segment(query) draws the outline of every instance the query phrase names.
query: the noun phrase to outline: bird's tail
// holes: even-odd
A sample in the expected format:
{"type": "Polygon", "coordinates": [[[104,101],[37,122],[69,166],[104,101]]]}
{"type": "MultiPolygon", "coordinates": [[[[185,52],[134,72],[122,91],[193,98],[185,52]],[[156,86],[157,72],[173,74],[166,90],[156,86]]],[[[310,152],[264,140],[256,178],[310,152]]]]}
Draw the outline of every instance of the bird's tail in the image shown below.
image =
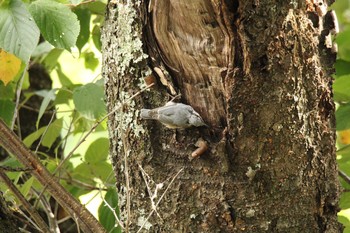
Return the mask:
{"type": "Polygon", "coordinates": [[[153,111],[149,109],[141,109],[140,116],[141,118],[146,119],[154,119],[154,114],[152,114],[153,111]]]}

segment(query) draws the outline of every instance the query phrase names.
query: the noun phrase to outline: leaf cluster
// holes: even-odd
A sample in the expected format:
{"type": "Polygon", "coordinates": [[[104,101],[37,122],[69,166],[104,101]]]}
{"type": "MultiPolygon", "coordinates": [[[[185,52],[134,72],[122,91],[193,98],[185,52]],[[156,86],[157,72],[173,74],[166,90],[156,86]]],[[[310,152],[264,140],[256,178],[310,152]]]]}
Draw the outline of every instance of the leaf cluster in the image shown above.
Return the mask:
{"type": "MultiPolygon", "coordinates": [[[[336,73],[334,76],[333,92],[337,107],[336,112],[336,123],[338,151],[337,152],[338,163],[340,172],[345,176],[350,177],[350,43],[349,45],[350,37],[350,20],[349,15],[350,3],[347,1],[336,1],[336,3],[332,6],[336,12],[338,17],[340,32],[335,39],[338,46],[338,57],[336,63],[336,73]]],[[[345,192],[342,193],[340,201],[340,206],[342,210],[339,214],[339,221],[345,225],[345,232],[349,232],[350,224],[350,180],[344,179],[344,177],[339,179],[345,192]]]]}
{"type": "MultiPolygon", "coordinates": [[[[92,125],[106,115],[106,108],[104,98],[104,82],[92,76],[93,82],[79,83],[72,74],[65,72],[65,58],[69,52],[75,56],[77,64],[69,64],[77,67],[82,62],[85,70],[95,71],[100,65],[99,57],[101,48],[100,35],[100,29],[104,19],[105,3],[101,1],[87,1],[75,0],[69,1],[39,0],[33,1],[5,0],[0,2],[0,118],[4,120],[8,126],[13,127],[26,146],[36,151],[42,162],[57,178],[62,185],[76,198],[81,198],[85,195],[98,192],[105,197],[107,203],[114,208],[117,214],[117,196],[114,185],[114,177],[108,155],[109,143],[106,132],[106,122],[102,122],[91,135],[92,139],[86,142],[75,151],[72,149],[83,135],[91,129],[92,125]],[[33,88],[32,66],[39,65],[54,83],[56,87],[33,88]],[[37,114],[34,123],[26,120],[18,121],[22,108],[37,114]],[[70,152],[74,152],[71,158],[60,167],[60,163],[70,152]],[[23,134],[22,129],[27,127],[27,123],[32,125],[30,133],[23,134]],[[47,121],[47,116],[52,119],[47,121]],[[32,106],[33,101],[37,102],[32,106]]],[[[0,151],[1,158],[0,166],[14,168],[12,172],[6,173],[9,177],[27,199],[39,203],[39,211],[44,211],[48,215],[52,214],[45,210],[44,201],[49,202],[51,197],[39,183],[24,171],[15,171],[21,165],[12,157],[5,155],[0,151]],[[38,197],[41,192],[45,193],[38,197]]],[[[99,207],[98,214],[104,227],[111,232],[121,232],[116,226],[113,211],[100,199],[96,199],[99,207]]],[[[4,192],[7,199],[12,200],[15,205],[20,205],[18,198],[11,193],[7,191],[7,187],[1,182],[0,191],[4,192]]],[[[83,69],[80,73],[87,73],[83,69]]]]}

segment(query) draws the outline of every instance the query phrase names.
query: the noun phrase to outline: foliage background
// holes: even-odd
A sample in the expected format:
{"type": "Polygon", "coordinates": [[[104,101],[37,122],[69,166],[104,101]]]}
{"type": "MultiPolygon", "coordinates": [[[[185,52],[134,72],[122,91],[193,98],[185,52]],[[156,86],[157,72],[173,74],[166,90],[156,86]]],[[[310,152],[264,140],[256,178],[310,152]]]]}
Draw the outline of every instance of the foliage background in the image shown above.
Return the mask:
{"type": "MultiPolygon", "coordinates": [[[[336,65],[336,74],[334,75],[335,81],[333,86],[334,92],[334,99],[337,103],[336,118],[336,127],[338,138],[338,145],[337,157],[340,171],[344,172],[349,178],[350,174],[350,42],[350,1],[346,0],[339,0],[331,7],[336,11],[338,18],[340,32],[335,39],[338,45],[338,55],[336,65]]],[[[344,178],[340,178],[340,181],[344,190],[341,196],[340,205],[341,210],[338,215],[339,217],[339,221],[343,223],[346,228],[345,228],[344,232],[350,232],[350,188],[349,179],[347,182],[344,178]]]]}
{"type": "MultiPolygon", "coordinates": [[[[39,154],[50,171],[54,171],[63,157],[72,154],[71,158],[60,171],[60,181],[75,197],[80,199],[110,232],[120,232],[119,228],[114,227],[115,221],[114,214],[118,215],[115,181],[108,155],[108,138],[105,121],[98,125],[85,142],[74,151],[74,148],[85,134],[106,114],[104,99],[103,82],[100,72],[101,68],[101,57],[100,28],[103,23],[106,1],[101,1],[61,0],[57,1],[45,0],[30,1],[10,0],[2,0],[0,4],[0,64],[7,64],[0,66],[0,117],[17,132],[27,123],[14,121],[15,109],[28,108],[27,103],[33,96],[40,96],[40,103],[38,109],[30,109],[38,114],[34,131],[22,139],[28,147],[35,148],[40,144],[39,154]],[[34,90],[30,88],[30,76],[27,70],[36,64],[42,65],[52,80],[51,89],[34,90]],[[50,113],[56,116],[50,124],[41,124],[42,116],[50,113]],[[17,90],[21,90],[23,98],[17,99],[17,90]],[[47,152],[52,148],[53,153],[47,152]]],[[[337,13],[340,31],[335,38],[338,44],[338,54],[334,86],[334,98],[337,104],[336,118],[337,120],[338,148],[337,156],[340,170],[349,177],[350,173],[350,11],[350,0],[338,0],[332,7],[337,13]]],[[[35,180],[26,177],[25,172],[8,172],[9,176],[28,199],[36,199],[34,193],[44,189],[35,180]]],[[[343,178],[339,178],[344,190],[341,197],[339,219],[346,227],[344,232],[350,232],[350,182],[343,178]]],[[[0,165],[14,167],[20,166],[12,157],[1,157],[0,165]]],[[[0,189],[17,208],[20,204],[1,182],[0,189]]]]}

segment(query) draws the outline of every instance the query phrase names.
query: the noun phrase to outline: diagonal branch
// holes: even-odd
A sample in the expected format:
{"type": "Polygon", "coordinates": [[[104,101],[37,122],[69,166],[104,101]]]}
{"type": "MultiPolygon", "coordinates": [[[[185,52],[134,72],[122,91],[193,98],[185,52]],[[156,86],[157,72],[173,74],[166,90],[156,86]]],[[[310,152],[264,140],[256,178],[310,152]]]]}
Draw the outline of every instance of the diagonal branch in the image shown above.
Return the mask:
{"type": "Polygon", "coordinates": [[[8,128],[4,122],[0,118],[0,145],[1,145],[18,159],[18,161],[24,165],[27,168],[33,169],[31,173],[43,186],[47,186],[48,191],[69,213],[72,217],[76,216],[80,225],[84,232],[106,232],[100,224],[91,213],[58,183],[49,172],[41,163],[35,154],[29,150],[17,136],[8,128]]]}

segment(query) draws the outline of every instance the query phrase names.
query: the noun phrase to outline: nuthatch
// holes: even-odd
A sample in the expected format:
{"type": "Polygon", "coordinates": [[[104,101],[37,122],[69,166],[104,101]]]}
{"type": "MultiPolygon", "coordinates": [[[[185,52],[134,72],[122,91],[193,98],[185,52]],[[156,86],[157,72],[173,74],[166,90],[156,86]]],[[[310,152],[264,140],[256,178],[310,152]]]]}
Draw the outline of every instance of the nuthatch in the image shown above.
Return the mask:
{"type": "Polygon", "coordinates": [[[171,101],[164,105],[164,106],[153,109],[141,109],[141,115],[140,113],[141,118],[146,119],[152,119],[160,121],[164,125],[169,128],[187,128],[193,126],[199,127],[200,126],[206,126],[206,125],[201,117],[191,106],[180,103],[176,103],[171,101]]]}

